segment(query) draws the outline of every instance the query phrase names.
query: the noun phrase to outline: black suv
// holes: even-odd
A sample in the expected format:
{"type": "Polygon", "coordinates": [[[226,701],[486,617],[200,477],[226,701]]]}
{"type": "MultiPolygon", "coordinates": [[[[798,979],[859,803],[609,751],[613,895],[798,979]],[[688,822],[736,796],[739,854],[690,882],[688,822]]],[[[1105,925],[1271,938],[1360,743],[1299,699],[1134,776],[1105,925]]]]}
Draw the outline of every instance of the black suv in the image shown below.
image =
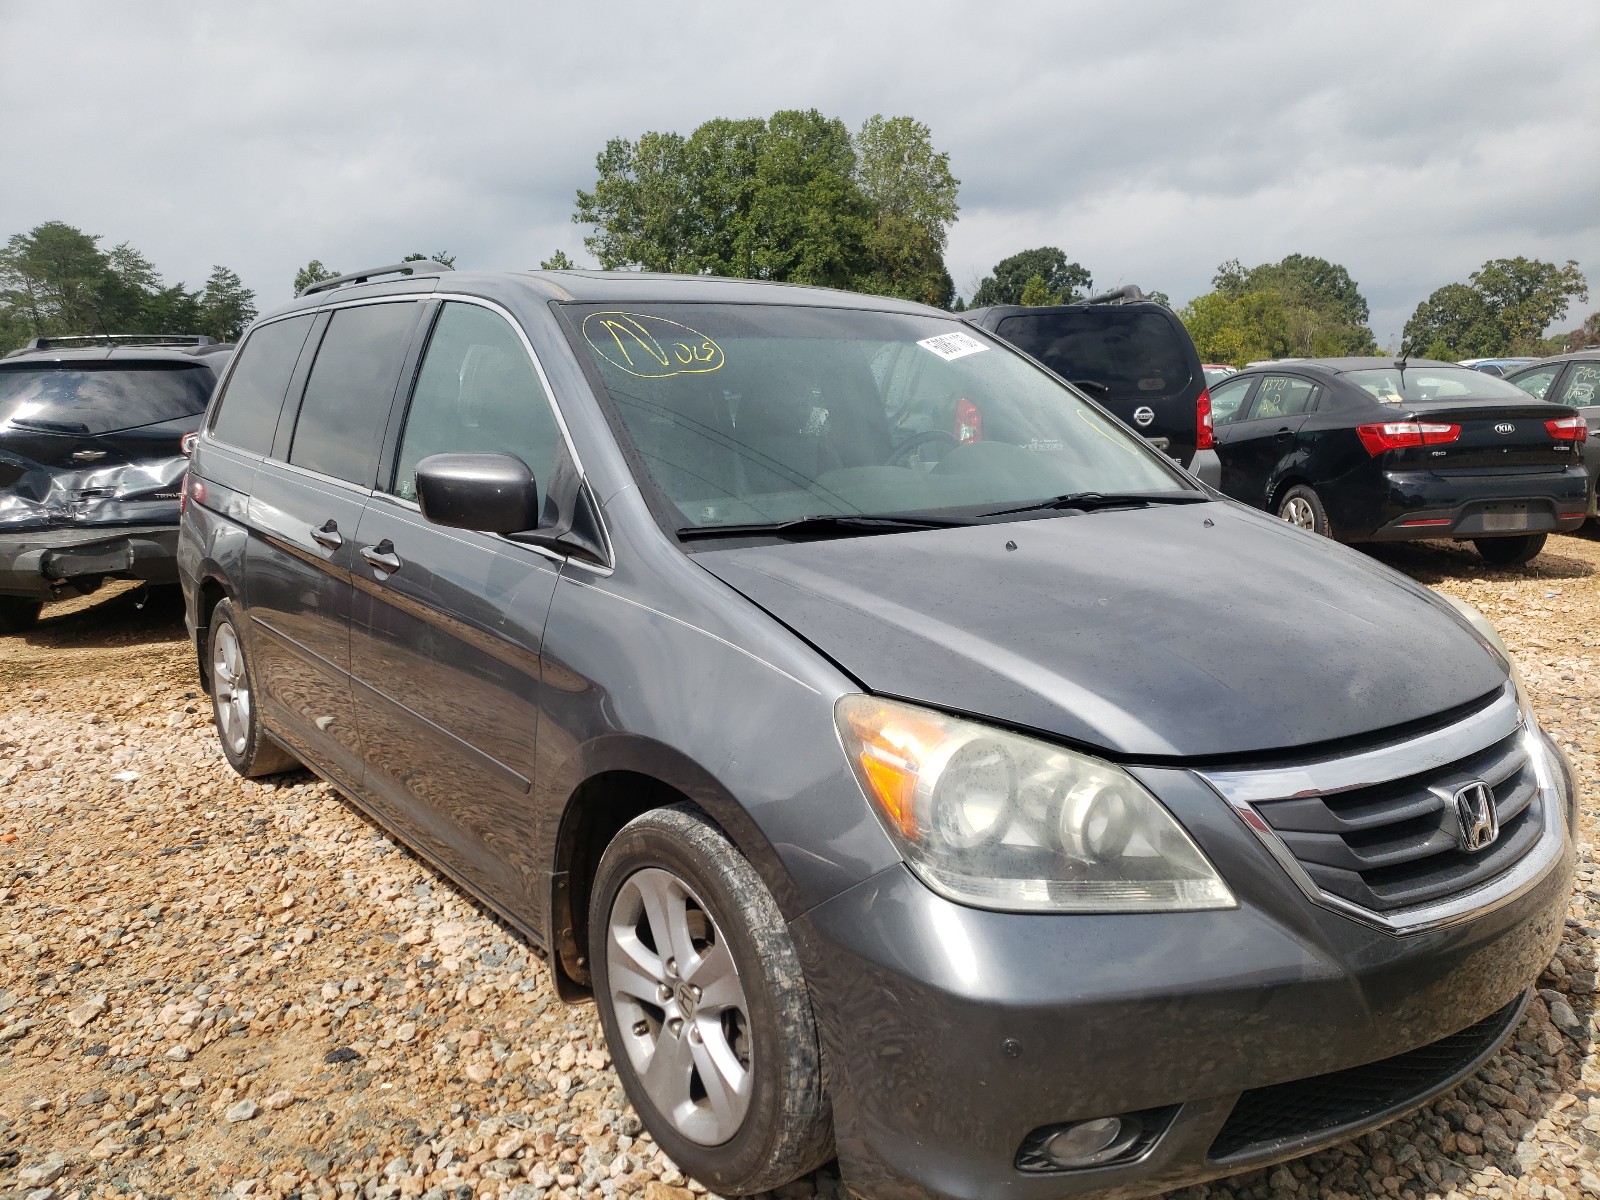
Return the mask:
{"type": "Polygon", "coordinates": [[[898,300],[750,281],[612,272],[445,273],[411,264],[412,277],[335,280],[257,323],[242,341],[194,450],[178,550],[190,628],[228,762],[248,776],[304,762],[525,934],[566,999],[594,999],[621,1083],[658,1146],[719,1195],[761,1193],[836,1156],[852,1196],[1046,1200],[1100,1190],[1137,1196],[1299,1154],[1379,1125],[1468,1075],[1508,1037],[1563,931],[1573,871],[1574,783],[1485,618],[1328,541],[1215,495],[1026,355],[947,313],[898,300]],[[917,424],[923,395],[961,396],[982,414],[982,439],[917,424]]]}
{"type": "Polygon", "coordinates": [[[965,315],[968,320],[1010,342],[1111,410],[1135,431],[1187,467],[1198,450],[1212,447],[1210,412],[1205,374],[1192,338],[1174,313],[1164,305],[1147,299],[1132,285],[1075,304],[1031,307],[1008,305],[975,309],[965,315]]]}
{"type": "Polygon", "coordinates": [[[98,335],[38,338],[0,360],[0,633],[17,632],[34,622],[43,603],[67,589],[90,593],[108,576],[176,584],[175,552],[182,477],[187,466],[182,439],[197,429],[217,376],[234,348],[202,336],[98,335]]]}

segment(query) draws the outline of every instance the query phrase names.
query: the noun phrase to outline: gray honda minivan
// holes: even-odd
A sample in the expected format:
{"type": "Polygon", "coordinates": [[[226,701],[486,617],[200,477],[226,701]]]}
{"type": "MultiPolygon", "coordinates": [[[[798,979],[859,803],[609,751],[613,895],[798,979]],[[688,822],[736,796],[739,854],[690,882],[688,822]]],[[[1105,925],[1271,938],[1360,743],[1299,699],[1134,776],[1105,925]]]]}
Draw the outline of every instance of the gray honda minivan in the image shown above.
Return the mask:
{"type": "Polygon", "coordinates": [[[565,999],[596,1002],[619,1076],[647,1129],[674,1161],[719,1194],[758,1193],[837,1158],[846,1185],[866,1198],[1145,1194],[1294,1156],[1379,1125],[1453,1085],[1504,1042],[1558,940],[1569,901],[1576,801],[1570,767],[1538,726],[1506,651],[1484,619],[1344,547],[1218,497],[1028,357],[952,315],[897,300],[745,281],[619,273],[465,273],[416,262],[325,282],[252,326],[219,386],[190,460],[179,550],[189,621],[227,760],[252,777],[304,764],[527,936],[565,999]]]}

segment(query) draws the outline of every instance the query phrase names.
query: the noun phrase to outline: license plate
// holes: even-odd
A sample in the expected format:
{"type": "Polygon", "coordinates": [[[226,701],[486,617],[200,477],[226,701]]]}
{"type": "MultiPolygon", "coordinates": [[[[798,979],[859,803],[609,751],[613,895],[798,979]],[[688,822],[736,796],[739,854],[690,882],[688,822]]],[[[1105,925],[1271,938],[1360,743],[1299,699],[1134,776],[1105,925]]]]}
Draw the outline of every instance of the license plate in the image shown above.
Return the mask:
{"type": "Polygon", "coordinates": [[[1529,514],[1524,510],[1504,512],[1490,512],[1482,514],[1482,526],[1485,532],[1493,532],[1526,530],[1529,525],[1529,514]]]}

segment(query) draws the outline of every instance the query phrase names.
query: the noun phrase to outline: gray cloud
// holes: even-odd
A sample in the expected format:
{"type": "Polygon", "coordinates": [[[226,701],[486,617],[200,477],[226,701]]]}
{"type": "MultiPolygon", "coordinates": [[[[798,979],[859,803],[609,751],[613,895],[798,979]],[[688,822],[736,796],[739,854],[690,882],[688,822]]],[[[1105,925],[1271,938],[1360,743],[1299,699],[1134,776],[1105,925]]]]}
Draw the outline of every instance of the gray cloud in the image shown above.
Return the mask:
{"type": "Polygon", "coordinates": [[[965,288],[1002,256],[1033,245],[1058,244],[1107,284],[1132,280],[1184,300],[1205,290],[1220,260],[1269,261],[1298,250],[1344,262],[1370,299],[1379,340],[1394,337],[1418,300],[1496,256],[1576,257],[1600,285],[1600,78],[1589,67],[1600,38],[1600,10],[1589,4],[1524,3],[1513,10],[1481,0],[1291,6],[1247,2],[1104,4],[1018,0],[1003,6],[821,2],[780,8],[711,0],[674,6],[622,0],[583,6],[367,2],[254,5],[11,3],[0,11],[0,110],[8,114],[0,235],[58,218],[142,248],[170,278],[196,283],[219,261],[238,269],[266,307],[286,299],[293,270],[314,256],[347,270],[413,251],[452,250],[469,266],[529,267],[558,247],[587,260],[570,217],[575,189],[593,183],[593,159],[608,137],[812,105],[855,126],[873,112],[908,113],[928,123],[964,185],[948,261],[965,288]]]}

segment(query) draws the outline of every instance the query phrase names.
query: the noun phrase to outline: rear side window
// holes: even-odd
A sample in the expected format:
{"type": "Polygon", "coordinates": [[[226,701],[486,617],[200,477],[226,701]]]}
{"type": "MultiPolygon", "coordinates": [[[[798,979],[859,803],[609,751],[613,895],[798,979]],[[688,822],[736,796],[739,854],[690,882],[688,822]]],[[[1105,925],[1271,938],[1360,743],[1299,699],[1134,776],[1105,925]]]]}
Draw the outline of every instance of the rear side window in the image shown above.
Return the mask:
{"type": "Polygon", "coordinates": [[[1303,415],[1311,409],[1316,389],[1314,385],[1299,378],[1269,375],[1262,379],[1251,414],[1252,418],[1282,418],[1303,415]]]}
{"type": "Polygon", "coordinates": [[[357,306],[334,311],[306,384],[289,454],[290,463],[364,487],[371,486],[395,387],[417,309],[414,301],[357,306]]]}
{"type": "Polygon", "coordinates": [[[96,435],[198,415],[204,411],[215,379],[209,368],[196,364],[106,362],[103,366],[78,363],[63,366],[40,364],[0,366],[0,425],[45,432],[96,435]]]}
{"type": "Polygon", "coordinates": [[[1574,362],[1562,384],[1560,393],[1552,398],[1557,402],[1572,407],[1588,407],[1600,405],[1600,362],[1574,362]]]}
{"type": "Polygon", "coordinates": [[[305,315],[262,326],[253,332],[242,347],[212,420],[211,431],[214,438],[252,453],[264,455],[270,451],[285,393],[314,317],[305,315]]]}
{"type": "Polygon", "coordinates": [[[1123,398],[1172,396],[1191,385],[1193,347],[1174,322],[1157,312],[1107,310],[1014,316],[1001,321],[996,332],[1063,377],[1073,382],[1090,384],[1091,395],[1123,398]]]}
{"type": "Polygon", "coordinates": [[[531,469],[542,497],[546,495],[561,439],[551,405],[523,344],[506,320],[491,310],[472,304],[446,303],[442,309],[423,360],[407,418],[396,472],[394,494],[409,500],[416,499],[415,466],[423,457],[444,452],[503,452],[519,456],[531,469]]]}

